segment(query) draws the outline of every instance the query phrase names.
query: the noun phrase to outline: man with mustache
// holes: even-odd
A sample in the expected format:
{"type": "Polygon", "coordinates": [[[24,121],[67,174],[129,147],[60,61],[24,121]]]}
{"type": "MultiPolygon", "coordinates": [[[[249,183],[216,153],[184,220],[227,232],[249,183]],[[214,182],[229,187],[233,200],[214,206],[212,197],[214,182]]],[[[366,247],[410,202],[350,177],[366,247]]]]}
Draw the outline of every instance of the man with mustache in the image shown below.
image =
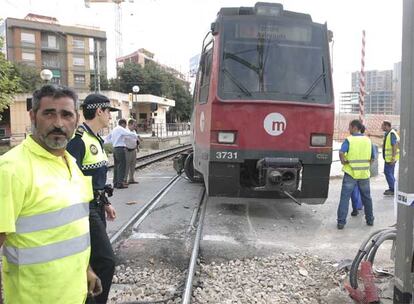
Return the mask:
{"type": "Polygon", "coordinates": [[[111,244],[106,231],[106,222],[105,213],[108,220],[114,220],[116,216],[115,210],[110,203],[107,197],[112,195],[112,186],[106,185],[107,179],[108,163],[108,159],[103,146],[103,140],[98,133],[104,128],[108,126],[111,119],[111,111],[120,111],[115,108],[111,107],[110,101],[106,96],[99,94],[90,94],[85,99],[82,105],[82,110],[85,122],[78,127],[74,137],[69,143],[67,148],[68,152],[74,156],[79,167],[86,176],[91,176],[93,185],[94,195],[94,199],[90,201],[90,215],[89,219],[90,223],[91,239],[91,256],[90,263],[92,267],[102,281],[103,291],[100,295],[94,298],[95,303],[106,303],[110,289],[115,268],[115,258],[111,244]]]}
{"type": "Polygon", "coordinates": [[[89,210],[88,202],[92,197],[92,187],[90,178],[83,176],[71,155],[65,151],[66,145],[72,136],[78,121],[76,94],[68,88],[47,85],[34,92],[30,114],[32,125],[32,133],[19,145],[0,157],[0,246],[3,245],[3,261],[2,272],[5,303],[70,303],[77,304],[84,303],[88,294],[95,295],[100,293],[102,288],[98,278],[89,267],[90,245],[88,218],[89,210]]]}

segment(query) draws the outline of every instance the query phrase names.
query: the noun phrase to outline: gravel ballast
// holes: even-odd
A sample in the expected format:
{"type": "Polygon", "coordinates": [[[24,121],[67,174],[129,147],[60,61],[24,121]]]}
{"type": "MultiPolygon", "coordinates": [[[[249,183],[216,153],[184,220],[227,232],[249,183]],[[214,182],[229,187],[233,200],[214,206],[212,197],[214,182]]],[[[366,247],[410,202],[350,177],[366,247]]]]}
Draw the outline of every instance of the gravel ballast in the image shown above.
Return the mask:
{"type": "MultiPolygon", "coordinates": [[[[339,272],[332,262],[324,260],[317,256],[297,253],[295,254],[279,254],[272,257],[257,257],[240,260],[232,260],[221,263],[201,264],[198,270],[193,291],[193,303],[221,303],[225,304],[242,303],[310,303],[347,304],[353,302],[342,289],[345,273],[339,272]]],[[[174,293],[181,293],[185,276],[180,270],[167,268],[161,269],[150,267],[127,267],[121,265],[117,267],[110,296],[110,303],[125,303],[137,301],[154,301],[171,298],[167,303],[181,303],[179,296],[174,297],[174,293]]]]}

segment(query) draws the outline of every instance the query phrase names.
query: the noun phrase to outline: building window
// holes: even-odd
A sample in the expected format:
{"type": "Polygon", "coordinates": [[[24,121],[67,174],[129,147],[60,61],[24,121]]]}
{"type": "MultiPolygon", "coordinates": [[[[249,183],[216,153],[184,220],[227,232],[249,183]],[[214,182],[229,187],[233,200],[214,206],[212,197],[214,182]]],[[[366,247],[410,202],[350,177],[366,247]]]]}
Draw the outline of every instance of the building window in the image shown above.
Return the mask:
{"type": "Polygon", "coordinates": [[[90,70],[94,70],[95,68],[94,61],[94,57],[93,55],[89,55],[89,64],[90,70]]]}
{"type": "Polygon", "coordinates": [[[50,83],[57,84],[55,85],[60,85],[61,84],[61,80],[62,79],[53,77],[50,81],[50,83]]]}
{"type": "Polygon", "coordinates": [[[35,34],[33,33],[21,32],[21,40],[22,44],[35,44],[35,34]]]}
{"type": "Polygon", "coordinates": [[[60,68],[60,64],[59,59],[57,54],[42,52],[42,64],[44,67],[55,68],[60,68]]]}
{"type": "Polygon", "coordinates": [[[35,61],[35,53],[26,52],[22,52],[22,60],[25,61],[35,61]]]}
{"type": "Polygon", "coordinates": [[[94,52],[94,40],[93,38],[89,38],[89,52],[92,53],[94,52]]]}
{"type": "Polygon", "coordinates": [[[51,70],[53,75],[53,77],[50,82],[56,84],[61,84],[61,71],[56,69],[52,69],[54,70],[51,70]]]}
{"type": "Polygon", "coordinates": [[[77,84],[85,84],[85,75],[83,74],[74,74],[74,83],[77,84]]]}
{"type": "Polygon", "coordinates": [[[57,49],[57,45],[56,36],[50,35],[48,35],[48,46],[47,44],[48,48],[50,48],[57,49]]]}
{"type": "Polygon", "coordinates": [[[80,49],[84,49],[85,47],[85,42],[83,38],[75,38],[74,36],[73,41],[73,48],[80,49]]]}
{"type": "Polygon", "coordinates": [[[73,65],[80,66],[84,66],[85,64],[85,58],[82,56],[73,56],[73,65]]]}

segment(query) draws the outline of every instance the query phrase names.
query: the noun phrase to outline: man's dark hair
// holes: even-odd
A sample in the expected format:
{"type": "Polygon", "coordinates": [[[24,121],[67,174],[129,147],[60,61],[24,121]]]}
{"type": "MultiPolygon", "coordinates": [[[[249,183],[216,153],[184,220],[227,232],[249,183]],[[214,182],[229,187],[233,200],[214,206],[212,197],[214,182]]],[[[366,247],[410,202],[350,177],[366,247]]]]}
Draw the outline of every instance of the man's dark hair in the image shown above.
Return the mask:
{"type": "MultiPolygon", "coordinates": [[[[88,107],[84,104],[89,104],[104,103],[108,102],[109,104],[109,99],[105,96],[101,94],[95,94],[97,93],[93,94],[89,94],[85,99],[82,105],[82,110],[85,120],[91,120],[95,118],[98,107],[94,107],[88,109],[88,107]]],[[[103,107],[100,107],[103,111],[107,108],[103,107]]]]}
{"type": "Polygon", "coordinates": [[[91,120],[95,118],[96,114],[97,108],[93,109],[87,109],[84,107],[82,107],[83,117],[84,115],[85,120],[91,120]]]}
{"type": "Polygon", "coordinates": [[[120,119],[118,122],[118,125],[126,125],[127,123],[128,122],[124,119],[120,119]]]}
{"type": "Polygon", "coordinates": [[[391,122],[387,120],[384,120],[383,123],[383,125],[385,125],[391,128],[391,122]]]}
{"type": "Polygon", "coordinates": [[[68,97],[72,99],[73,99],[74,103],[75,110],[79,109],[78,108],[78,104],[77,102],[78,98],[77,95],[74,91],[67,87],[54,85],[44,85],[39,89],[33,92],[32,105],[32,111],[35,113],[39,110],[40,106],[41,99],[44,97],[52,97],[53,99],[57,99],[63,97],[68,97]]]}
{"type": "Polygon", "coordinates": [[[354,119],[356,120],[352,120],[350,123],[350,126],[355,127],[360,131],[362,130],[363,126],[363,125],[360,120],[354,119]]]}
{"type": "Polygon", "coordinates": [[[360,131],[363,135],[364,134],[366,130],[366,129],[365,125],[362,125],[362,127],[360,131]]]}
{"type": "Polygon", "coordinates": [[[136,121],[133,119],[129,119],[128,124],[130,126],[132,126],[136,121]]]}

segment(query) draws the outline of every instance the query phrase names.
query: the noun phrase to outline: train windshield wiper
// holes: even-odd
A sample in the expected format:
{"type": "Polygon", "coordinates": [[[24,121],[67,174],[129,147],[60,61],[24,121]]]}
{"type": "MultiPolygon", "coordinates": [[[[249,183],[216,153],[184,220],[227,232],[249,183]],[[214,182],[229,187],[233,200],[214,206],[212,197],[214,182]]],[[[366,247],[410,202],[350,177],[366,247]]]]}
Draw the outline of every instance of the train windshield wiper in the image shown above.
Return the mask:
{"type": "Polygon", "coordinates": [[[324,82],[324,88],[326,93],[326,75],[324,62],[322,56],[322,72],[314,81],[309,88],[302,97],[302,99],[307,99],[319,83],[323,78],[324,82]]]}
{"type": "Polygon", "coordinates": [[[222,70],[228,77],[240,90],[242,92],[247,96],[252,96],[251,92],[239,81],[224,67],[223,66],[222,70]]]}

